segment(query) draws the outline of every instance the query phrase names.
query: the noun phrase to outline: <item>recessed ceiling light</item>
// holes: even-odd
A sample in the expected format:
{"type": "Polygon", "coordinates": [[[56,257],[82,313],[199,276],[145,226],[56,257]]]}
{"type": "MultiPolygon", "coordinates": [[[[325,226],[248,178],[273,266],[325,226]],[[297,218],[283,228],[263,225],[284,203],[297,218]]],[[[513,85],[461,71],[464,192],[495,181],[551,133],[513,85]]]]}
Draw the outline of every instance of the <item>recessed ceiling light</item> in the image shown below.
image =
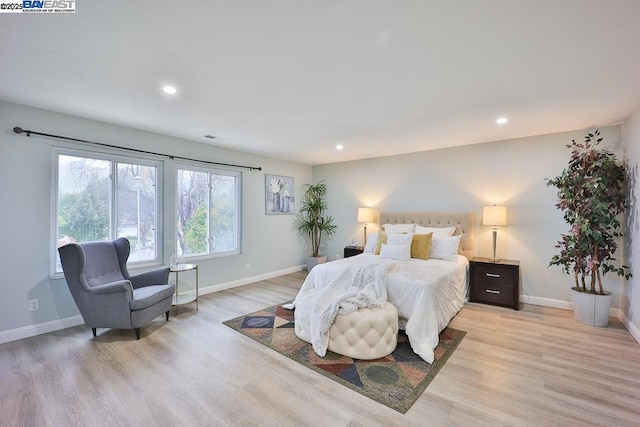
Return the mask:
{"type": "Polygon", "coordinates": [[[171,86],[167,85],[163,87],[163,91],[166,93],[171,95],[176,94],[177,90],[174,86],[171,86]]]}
{"type": "Polygon", "coordinates": [[[336,144],[336,149],[338,150],[342,150],[344,148],[342,144],[338,144],[337,146],[336,144]]]}
{"type": "Polygon", "coordinates": [[[496,120],[497,125],[498,124],[503,124],[507,123],[508,119],[505,117],[501,117],[496,120]]]}

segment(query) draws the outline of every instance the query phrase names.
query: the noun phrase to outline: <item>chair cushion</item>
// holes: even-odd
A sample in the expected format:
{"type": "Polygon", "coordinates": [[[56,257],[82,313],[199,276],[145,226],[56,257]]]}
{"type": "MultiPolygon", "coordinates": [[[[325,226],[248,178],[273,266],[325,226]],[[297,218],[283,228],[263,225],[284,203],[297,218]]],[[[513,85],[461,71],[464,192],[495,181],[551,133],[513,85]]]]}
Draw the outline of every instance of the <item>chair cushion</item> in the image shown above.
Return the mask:
{"type": "Polygon", "coordinates": [[[133,289],[133,299],[130,303],[130,307],[132,311],[139,310],[149,307],[169,297],[173,296],[176,287],[172,284],[166,284],[164,285],[152,285],[139,288],[133,289]]]}
{"type": "Polygon", "coordinates": [[[383,308],[362,308],[348,315],[338,315],[330,329],[329,334],[328,349],[339,354],[358,359],[377,359],[388,355],[394,351],[397,345],[398,323],[398,311],[394,305],[387,302],[383,308]]]}

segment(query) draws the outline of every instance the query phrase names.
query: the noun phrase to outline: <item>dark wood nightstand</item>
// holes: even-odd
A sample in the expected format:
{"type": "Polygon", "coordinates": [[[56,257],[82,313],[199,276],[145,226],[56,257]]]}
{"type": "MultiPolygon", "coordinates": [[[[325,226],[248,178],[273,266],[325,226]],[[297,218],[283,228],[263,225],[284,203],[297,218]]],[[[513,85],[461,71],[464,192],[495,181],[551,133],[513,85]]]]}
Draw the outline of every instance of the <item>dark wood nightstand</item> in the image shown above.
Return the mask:
{"type": "Polygon", "coordinates": [[[352,247],[348,246],[344,248],[344,250],[343,257],[346,258],[361,254],[363,253],[364,248],[362,247],[352,247]]]}
{"type": "Polygon", "coordinates": [[[475,257],[470,262],[470,302],[476,302],[502,306],[511,308],[515,310],[519,310],[519,296],[520,280],[519,261],[511,260],[499,260],[495,262],[488,258],[481,258],[475,257]]]}

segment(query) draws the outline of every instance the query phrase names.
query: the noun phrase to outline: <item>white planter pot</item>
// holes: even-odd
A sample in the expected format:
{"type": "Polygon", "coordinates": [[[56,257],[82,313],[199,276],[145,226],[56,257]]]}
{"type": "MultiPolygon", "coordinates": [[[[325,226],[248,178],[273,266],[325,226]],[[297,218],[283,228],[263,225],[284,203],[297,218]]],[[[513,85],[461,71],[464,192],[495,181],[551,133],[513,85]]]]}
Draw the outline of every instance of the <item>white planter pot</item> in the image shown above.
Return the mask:
{"type": "Polygon", "coordinates": [[[321,257],[307,257],[307,271],[309,271],[318,264],[326,263],[327,259],[326,255],[321,257]]]}
{"type": "Polygon", "coordinates": [[[574,317],[576,321],[591,326],[604,327],[608,326],[608,321],[612,298],[612,294],[606,291],[605,295],[599,295],[577,291],[576,288],[572,288],[572,297],[574,305],[574,317]]]}

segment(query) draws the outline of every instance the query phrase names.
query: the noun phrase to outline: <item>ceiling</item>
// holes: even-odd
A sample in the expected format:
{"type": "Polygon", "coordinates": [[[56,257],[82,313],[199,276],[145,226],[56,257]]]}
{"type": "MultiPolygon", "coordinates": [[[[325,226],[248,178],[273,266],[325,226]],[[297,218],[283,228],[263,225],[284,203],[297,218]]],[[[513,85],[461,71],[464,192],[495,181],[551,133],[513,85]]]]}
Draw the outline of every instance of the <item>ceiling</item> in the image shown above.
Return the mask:
{"type": "Polygon", "coordinates": [[[640,105],[640,0],[536,0],[380,1],[314,0],[150,2],[78,0],[75,14],[0,14],[0,99],[310,165],[315,165],[608,125],[621,122],[640,105]],[[160,90],[169,83],[179,91],[171,97],[160,90]],[[495,124],[500,115],[508,118],[506,125],[495,124]],[[205,133],[217,136],[214,140],[204,138],[205,133]]]}

